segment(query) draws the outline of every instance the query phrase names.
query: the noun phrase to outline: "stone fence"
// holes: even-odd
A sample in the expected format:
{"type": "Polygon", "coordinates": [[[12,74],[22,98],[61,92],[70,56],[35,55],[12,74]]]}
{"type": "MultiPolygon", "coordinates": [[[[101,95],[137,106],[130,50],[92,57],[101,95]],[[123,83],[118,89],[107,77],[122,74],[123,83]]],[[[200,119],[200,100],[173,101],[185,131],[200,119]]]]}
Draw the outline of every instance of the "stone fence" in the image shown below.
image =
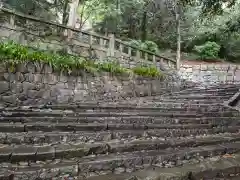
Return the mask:
{"type": "Polygon", "coordinates": [[[114,57],[121,60],[119,62],[124,66],[129,67],[129,63],[131,66],[147,66],[151,65],[159,67],[161,64],[168,68],[173,69],[177,67],[176,61],[145,50],[140,49],[118,39],[114,38],[114,35],[110,35],[109,37],[82,31],[78,29],[69,27],[53,22],[48,22],[38,18],[18,13],[8,9],[0,8],[0,40],[11,40],[38,50],[50,51],[56,53],[72,54],[72,55],[85,57],[98,60],[104,60],[114,57]]]}
{"type": "Polygon", "coordinates": [[[178,73],[182,79],[183,79],[206,85],[222,83],[232,83],[239,84],[240,82],[240,65],[217,64],[211,64],[205,65],[207,64],[197,65],[188,65],[184,64],[180,66],[180,69],[178,73]]]}

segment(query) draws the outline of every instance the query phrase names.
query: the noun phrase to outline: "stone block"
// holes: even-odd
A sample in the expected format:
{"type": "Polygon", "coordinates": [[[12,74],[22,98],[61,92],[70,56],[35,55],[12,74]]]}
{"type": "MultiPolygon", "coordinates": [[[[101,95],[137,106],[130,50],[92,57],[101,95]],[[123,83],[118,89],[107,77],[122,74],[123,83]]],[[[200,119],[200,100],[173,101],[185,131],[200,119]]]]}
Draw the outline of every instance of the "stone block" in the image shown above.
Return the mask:
{"type": "Polygon", "coordinates": [[[26,82],[30,82],[30,83],[34,82],[34,74],[32,73],[26,73],[25,75],[24,73],[25,80],[26,82]]]}
{"type": "Polygon", "coordinates": [[[50,96],[54,97],[62,95],[61,94],[60,89],[59,89],[55,87],[51,89],[50,92],[50,96]]]}
{"type": "Polygon", "coordinates": [[[50,160],[54,159],[55,155],[55,148],[51,146],[40,146],[42,147],[38,147],[36,155],[36,159],[41,161],[50,160]]]}
{"type": "Polygon", "coordinates": [[[208,67],[207,65],[201,65],[200,68],[201,66],[201,71],[205,71],[209,68],[208,67]]]}
{"type": "Polygon", "coordinates": [[[9,82],[5,81],[0,81],[0,94],[1,94],[8,91],[9,89],[9,82]]]}
{"type": "Polygon", "coordinates": [[[16,81],[16,78],[14,73],[7,72],[3,74],[5,80],[9,82],[13,82],[16,81]]]}
{"type": "Polygon", "coordinates": [[[2,146],[4,147],[0,147],[0,162],[8,162],[10,160],[10,156],[13,150],[13,148],[8,146],[6,147],[2,146]]]}
{"type": "Polygon", "coordinates": [[[51,91],[47,89],[45,89],[43,94],[42,97],[44,99],[49,99],[51,96],[51,91]]]}
{"type": "Polygon", "coordinates": [[[19,72],[23,73],[27,73],[28,71],[27,67],[25,63],[21,63],[23,64],[18,64],[16,68],[16,71],[19,72]]]}
{"type": "Polygon", "coordinates": [[[38,83],[42,82],[43,75],[41,74],[34,74],[33,81],[33,82],[38,83]]]}
{"type": "Polygon", "coordinates": [[[36,65],[32,62],[28,62],[26,65],[27,71],[32,74],[36,72],[36,65]]]}
{"type": "Polygon", "coordinates": [[[68,77],[63,75],[59,75],[58,77],[58,81],[61,82],[66,83],[68,81],[68,77]]]}
{"type": "Polygon", "coordinates": [[[76,90],[75,92],[74,90],[73,100],[74,102],[79,101],[85,100],[84,99],[84,97],[88,95],[88,92],[85,90],[76,90]]]}
{"type": "Polygon", "coordinates": [[[26,81],[22,83],[23,87],[23,91],[26,92],[29,90],[35,89],[35,84],[34,83],[26,82],[26,81]]]}
{"type": "Polygon", "coordinates": [[[69,100],[73,97],[70,95],[59,95],[56,99],[58,103],[69,103],[69,100]]]}
{"type": "MultiPolygon", "coordinates": [[[[18,94],[23,92],[23,86],[21,82],[14,82],[10,84],[10,88],[12,93],[18,94]]],[[[0,86],[1,88],[1,84],[0,86]]]]}
{"type": "Polygon", "coordinates": [[[38,62],[34,62],[35,68],[35,74],[39,73],[43,73],[42,70],[43,72],[43,68],[44,64],[38,62]]]}
{"type": "Polygon", "coordinates": [[[51,68],[48,64],[44,64],[43,69],[43,73],[45,74],[49,74],[53,73],[53,71],[52,66],[51,68]]]}
{"type": "Polygon", "coordinates": [[[54,74],[44,74],[42,78],[42,82],[46,84],[52,85],[57,83],[58,81],[57,76],[54,74]]]}
{"type": "Polygon", "coordinates": [[[6,96],[2,96],[2,101],[6,103],[15,104],[18,102],[18,99],[16,94],[11,94],[13,95],[6,96]]]}
{"type": "Polygon", "coordinates": [[[28,90],[27,93],[27,97],[33,99],[37,98],[42,97],[42,96],[44,92],[44,90],[40,91],[34,90],[28,90]]]}
{"type": "Polygon", "coordinates": [[[35,161],[36,159],[35,155],[37,151],[37,148],[36,147],[23,145],[24,146],[18,146],[17,148],[13,148],[11,159],[11,162],[30,161],[35,161]]]}
{"type": "Polygon", "coordinates": [[[66,145],[68,144],[64,145],[63,144],[55,146],[55,158],[65,158],[67,159],[77,157],[84,157],[82,156],[86,155],[86,150],[84,146],[84,144],[78,145],[79,146],[75,145],[74,146],[72,145],[66,145]]]}
{"type": "Polygon", "coordinates": [[[191,68],[186,68],[185,71],[187,73],[192,73],[193,71],[193,69],[191,68]]]}
{"type": "Polygon", "coordinates": [[[15,81],[23,82],[25,79],[24,74],[20,72],[16,72],[15,75],[15,81]]]}

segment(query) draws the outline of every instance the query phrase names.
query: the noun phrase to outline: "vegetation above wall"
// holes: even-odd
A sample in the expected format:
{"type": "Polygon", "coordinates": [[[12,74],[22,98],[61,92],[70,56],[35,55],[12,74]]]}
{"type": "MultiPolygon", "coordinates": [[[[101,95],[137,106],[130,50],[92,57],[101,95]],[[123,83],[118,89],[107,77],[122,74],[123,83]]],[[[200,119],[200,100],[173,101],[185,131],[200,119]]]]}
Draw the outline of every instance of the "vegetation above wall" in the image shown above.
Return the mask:
{"type": "Polygon", "coordinates": [[[178,0],[108,0],[76,0],[72,1],[66,0],[55,0],[51,1],[47,0],[3,0],[3,7],[14,10],[29,15],[36,16],[48,21],[58,22],[65,25],[72,21],[71,17],[76,19],[75,27],[81,29],[92,31],[105,35],[109,33],[114,33],[116,37],[133,45],[152,52],[158,52],[166,57],[172,58],[176,58],[176,50],[181,49],[182,59],[193,60],[207,60],[211,59],[218,60],[225,60],[229,61],[240,62],[240,20],[240,0],[232,0],[228,1],[224,0],[178,0]],[[208,46],[210,42],[216,43],[220,48],[219,52],[213,55],[212,52],[216,52],[215,46],[208,46]],[[76,17],[69,14],[75,11],[74,2],[78,2],[78,9],[76,12],[76,17]],[[205,46],[208,50],[200,51],[195,48],[197,46],[201,47],[205,46]]]}
{"type": "Polygon", "coordinates": [[[3,63],[7,64],[9,68],[13,71],[18,64],[22,64],[28,62],[37,62],[47,64],[52,67],[55,71],[66,72],[70,74],[79,70],[83,70],[89,73],[93,73],[94,74],[98,72],[109,72],[115,75],[121,75],[126,74],[128,75],[133,74],[141,76],[150,77],[157,77],[161,79],[164,77],[162,72],[161,72],[155,67],[147,67],[141,66],[130,69],[122,67],[117,61],[94,62],[85,58],[68,55],[51,54],[46,52],[34,50],[22,45],[11,42],[3,43],[3,41],[0,45],[0,59],[3,63]]]}

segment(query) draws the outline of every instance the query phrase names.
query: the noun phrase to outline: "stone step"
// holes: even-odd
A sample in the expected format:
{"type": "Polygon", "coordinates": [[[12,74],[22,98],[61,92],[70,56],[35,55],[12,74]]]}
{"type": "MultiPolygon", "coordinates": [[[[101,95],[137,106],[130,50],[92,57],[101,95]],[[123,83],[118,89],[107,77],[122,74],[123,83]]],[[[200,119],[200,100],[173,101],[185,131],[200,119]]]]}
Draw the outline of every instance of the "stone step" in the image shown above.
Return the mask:
{"type": "MultiPolygon", "coordinates": [[[[139,98],[129,98],[133,100],[135,99],[136,100],[145,100],[149,101],[156,100],[163,100],[163,102],[165,98],[170,98],[174,97],[175,99],[184,100],[188,100],[193,99],[193,101],[195,96],[196,98],[196,100],[211,100],[224,99],[228,99],[234,95],[235,93],[228,95],[224,94],[226,95],[221,95],[217,96],[215,95],[210,95],[206,96],[199,94],[193,94],[187,93],[189,94],[177,95],[171,95],[155,96],[150,96],[139,98]]],[[[124,102],[123,100],[122,103],[124,102]]]]}
{"type": "Polygon", "coordinates": [[[230,142],[240,141],[240,137],[238,133],[236,134],[232,134],[228,136],[214,135],[213,135],[209,137],[202,137],[196,138],[198,137],[191,138],[187,137],[182,139],[178,139],[173,138],[169,140],[158,140],[160,139],[152,140],[132,140],[134,141],[124,143],[124,141],[117,142],[112,143],[108,143],[110,146],[110,152],[113,153],[133,152],[136,151],[156,150],[163,149],[181,147],[193,147],[209,145],[214,145],[223,143],[230,142]]]}
{"type": "Polygon", "coordinates": [[[122,117],[137,116],[158,117],[166,117],[177,118],[186,117],[184,118],[192,117],[196,117],[194,118],[200,117],[219,116],[224,117],[239,116],[239,112],[237,111],[232,111],[232,110],[221,112],[204,112],[200,113],[196,111],[194,112],[143,112],[82,112],[62,111],[55,111],[43,110],[45,111],[31,112],[4,112],[0,113],[0,117],[122,117]]]}
{"type": "Polygon", "coordinates": [[[144,111],[142,112],[156,111],[163,112],[172,111],[176,112],[177,111],[211,111],[217,111],[221,110],[222,111],[226,110],[233,111],[235,111],[231,109],[226,107],[221,104],[212,105],[212,104],[206,105],[208,104],[192,104],[188,106],[181,106],[181,103],[176,105],[176,107],[174,106],[175,104],[169,104],[171,103],[167,104],[166,105],[166,106],[159,107],[147,106],[134,106],[129,104],[122,106],[124,105],[105,104],[107,105],[97,104],[87,105],[81,104],[75,105],[71,104],[71,105],[67,104],[57,105],[50,105],[35,107],[34,106],[11,108],[5,108],[4,111],[0,111],[2,112],[6,111],[9,112],[25,112],[42,111],[47,110],[51,111],[58,110],[66,111],[66,110],[79,112],[83,111],[114,111],[112,112],[119,111],[124,111],[135,112],[144,111]],[[211,106],[211,108],[208,107],[211,106]]]}
{"type": "Polygon", "coordinates": [[[178,124],[128,124],[120,123],[122,124],[114,123],[110,123],[106,124],[100,123],[80,123],[82,124],[76,123],[38,123],[34,122],[36,123],[1,123],[0,130],[0,132],[19,132],[40,131],[44,132],[61,131],[67,132],[86,131],[93,131],[91,132],[110,130],[134,130],[139,129],[137,130],[156,129],[178,129],[176,128],[183,129],[195,129],[197,128],[202,129],[206,129],[213,128],[214,126],[210,124],[182,124],[184,125],[178,124]]]}
{"type": "Polygon", "coordinates": [[[238,84],[235,84],[231,85],[218,85],[214,86],[200,87],[194,87],[186,89],[185,89],[179,92],[191,91],[189,92],[196,91],[203,91],[205,90],[210,91],[214,90],[212,91],[221,91],[226,90],[239,89],[240,87],[240,85],[238,84]]]}
{"type": "Polygon", "coordinates": [[[166,103],[178,103],[189,104],[193,104],[191,103],[195,104],[199,103],[200,104],[216,104],[223,103],[223,102],[228,100],[230,98],[225,99],[213,100],[195,100],[179,99],[167,99],[167,98],[163,100],[155,100],[154,102],[155,104],[166,103]]]}
{"type": "Polygon", "coordinates": [[[200,94],[196,95],[186,94],[187,95],[176,96],[172,95],[174,96],[169,96],[169,98],[174,99],[180,99],[195,100],[207,100],[222,99],[228,99],[234,95],[235,94],[226,95],[228,94],[222,95],[220,95],[218,96],[210,94],[211,95],[198,95],[200,94]]]}
{"type": "Polygon", "coordinates": [[[97,154],[120,153],[133,152],[138,151],[161,150],[172,148],[196,147],[201,146],[215,145],[225,143],[235,142],[240,141],[240,137],[238,133],[234,134],[224,135],[215,135],[208,137],[200,136],[202,137],[188,138],[188,137],[181,139],[175,138],[168,140],[158,140],[160,139],[152,140],[139,140],[125,141],[121,140],[119,141],[115,141],[88,143],[82,143],[72,144],[68,143],[52,145],[41,146],[31,145],[14,145],[16,146],[2,145],[0,148],[0,162],[9,162],[13,163],[20,162],[31,162],[59,159],[63,158],[68,159],[87,156],[92,154],[99,155],[97,154]]]}
{"type": "Polygon", "coordinates": [[[177,125],[186,124],[210,124],[215,126],[220,125],[239,125],[240,121],[240,117],[231,117],[231,113],[229,116],[224,116],[223,117],[221,113],[216,113],[214,117],[176,117],[178,118],[172,117],[154,117],[140,116],[118,117],[63,117],[10,117],[0,117],[0,124],[3,123],[76,123],[76,125],[89,123],[110,124],[116,123],[121,124],[121,123],[128,124],[179,124],[177,125]]]}
{"type": "MultiPolygon", "coordinates": [[[[65,159],[46,162],[43,161],[26,163],[23,162],[19,165],[5,163],[0,164],[2,172],[10,172],[15,175],[16,178],[22,175],[36,176],[40,171],[43,178],[52,178],[56,177],[61,178],[68,177],[70,178],[77,177],[81,179],[81,177],[92,179],[96,178],[104,180],[109,178],[102,179],[101,175],[105,174],[111,177],[135,176],[142,179],[143,175],[149,177],[150,173],[142,173],[151,169],[152,169],[155,175],[157,175],[156,180],[160,177],[164,177],[184,175],[192,171],[194,176],[199,177],[202,169],[200,171],[199,167],[204,167],[205,171],[210,166],[202,166],[204,162],[211,160],[211,164],[214,163],[225,154],[239,153],[240,149],[240,143],[227,143],[220,145],[211,145],[203,147],[203,146],[191,148],[168,149],[168,151],[159,150],[147,151],[140,151],[133,153],[125,153],[121,155],[117,154],[102,155],[96,156],[91,156],[69,160],[65,159]],[[189,167],[190,164],[194,164],[190,171],[189,167]],[[198,171],[194,170],[197,166],[198,171]],[[189,170],[181,171],[186,168],[189,170]],[[167,167],[173,167],[171,168],[165,168],[167,167]]],[[[234,164],[227,162],[229,163],[220,163],[223,165],[232,165],[234,164]]],[[[232,167],[236,167],[236,162],[238,161],[233,161],[235,165],[232,167]]],[[[238,155],[235,159],[239,160],[238,155]]],[[[112,180],[116,178],[111,178],[108,180],[112,180]]],[[[221,167],[225,169],[225,166],[221,167]]],[[[9,174],[5,175],[9,177],[9,174]]]]}
{"type": "Polygon", "coordinates": [[[174,104],[175,107],[182,107],[179,105],[187,105],[191,104],[195,105],[199,104],[199,106],[213,106],[211,105],[218,106],[222,106],[223,101],[213,100],[210,101],[206,100],[201,101],[185,100],[177,100],[179,101],[166,99],[161,98],[163,97],[158,97],[160,98],[150,99],[145,98],[143,99],[138,98],[123,100],[125,101],[115,102],[104,102],[101,104],[107,104],[115,106],[118,105],[122,105],[126,104],[126,106],[130,106],[128,105],[135,106],[140,106],[142,107],[147,106],[160,107],[164,105],[167,105],[174,104]]]}
{"type": "Polygon", "coordinates": [[[68,144],[64,143],[66,144],[61,144],[50,146],[52,145],[40,146],[22,145],[10,146],[4,145],[0,147],[0,162],[9,162],[14,163],[23,161],[24,162],[37,161],[41,161],[57,159],[65,157],[66,158],[82,157],[85,156],[93,154],[98,154],[105,153],[109,152],[109,146],[105,143],[96,143],[92,144],[88,143],[74,144],[68,144]]]}
{"type": "Polygon", "coordinates": [[[181,112],[172,113],[164,112],[95,112],[97,113],[89,112],[78,112],[80,113],[75,112],[71,112],[65,111],[66,112],[54,111],[43,111],[39,112],[8,112],[0,113],[0,116],[3,117],[67,117],[65,116],[70,117],[121,117],[138,116],[165,117],[200,117],[203,115],[196,115],[196,113],[188,112],[183,113],[181,112]]]}
{"type": "Polygon", "coordinates": [[[195,95],[200,94],[215,94],[224,95],[225,93],[228,94],[233,94],[239,91],[240,87],[236,88],[238,87],[232,87],[234,88],[220,89],[208,89],[206,90],[202,89],[202,90],[200,89],[196,90],[198,89],[188,90],[184,90],[180,92],[175,92],[171,94],[173,95],[185,95],[190,94],[194,95],[195,93],[195,95]]]}
{"type": "Polygon", "coordinates": [[[202,94],[203,92],[203,94],[207,93],[205,94],[216,93],[234,93],[239,90],[240,87],[231,87],[227,88],[212,88],[206,89],[194,88],[186,89],[181,91],[170,93],[173,94],[184,94],[188,93],[193,94],[202,94]]]}
{"type": "Polygon", "coordinates": [[[79,112],[84,111],[114,111],[112,112],[121,111],[156,111],[164,112],[171,111],[201,111],[205,112],[206,111],[224,111],[226,110],[231,111],[235,111],[231,109],[226,107],[221,104],[214,104],[216,105],[208,104],[189,104],[187,105],[183,103],[167,103],[161,102],[158,107],[150,106],[146,105],[140,106],[133,105],[127,104],[129,105],[103,104],[96,104],[88,105],[80,104],[76,105],[70,104],[53,105],[39,106],[25,106],[13,108],[6,108],[0,112],[33,112],[42,111],[45,109],[51,111],[59,110],[66,111],[66,110],[79,112]]]}
{"type": "Polygon", "coordinates": [[[0,133],[0,144],[8,144],[10,145],[17,144],[15,145],[30,144],[42,145],[47,144],[54,144],[70,142],[81,143],[106,141],[115,140],[113,139],[122,140],[129,140],[140,139],[144,140],[159,139],[164,139],[180,137],[185,137],[190,136],[188,137],[201,136],[207,136],[216,134],[225,133],[226,136],[229,133],[239,133],[239,126],[232,126],[230,127],[218,127],[206,129],[197,129],[199,128],[191,129],[160,129],[138,130],[123,130],[91,132],[85,131],[78,131],[73,133],[56,131],[50,132],[34,132],[36,131],[31,132],[9,133],[0,133]]]}
{"type": "Polygon", "coordinates": [[[192,95],[188,94],[190,95],[173,96],[166,96],[161,99],[165,100],[165,98],[168,99],[184,100],[188,100],[203,101],[207,101],[222,100],[226,100],[233,96],[233,95],[217,96],[212,96],[214,95],[208,96],[192,95]]]}
{"type": "Polygon", "coordinates": [[[144,103],[140,104],[140,105],[144,107],[145,106],[150,106],[148,105],[154,106],[152,107],[168,108],[189,108],[187,107],[193,108],[197,108],[195,109],[202,108],[211,108],[209,109],[214,108],[212,109],[219,108],[223,108],[223,110],[227,109],[231,109],[226,107],[225,107],[221,104],[223,103],[218,103],[212,104],[214,103],[209,104],[205,103],[206,104],[197,103],[181,102],[183,103],[179,102],[166,102],[162,101],[164,102],[159,102],[157,103],[153,102],[150,104],[150,103],[146,105],[144,103]]]}
{"type": "Polygon", "coordinates": [[[48,108],[44,109],[41,108],[37,109],[38,108],[20,109],[22,108],[17,109],[7,108],[0,112],[5,113],[22,113],[43,112],[49,112],[47,111],[53,112],[57,112],[62,113],[66,112],[68,113],[72,113],[77,112],[75,113],[84,112],[179,112],[177,111],[184,112],[186,111],[191,112],[189,111],[198,112],[205,112],[212,111],[210,112],[217,111],[215,112],[222,111],[229,111],[236,112],[236,111],[223,106],[214,106],[210,108],[207,106],[201,106],[203,107],[196,106],[174,107],[170,108],[166,107],[126,107],[100,106],[91,106],[93,107],[85,106],[78,106],[80,107],[72,106],[66,106],[62,107],[58,107],[60,108],[58,110],[56,106],[52,109],[48,108]]]}

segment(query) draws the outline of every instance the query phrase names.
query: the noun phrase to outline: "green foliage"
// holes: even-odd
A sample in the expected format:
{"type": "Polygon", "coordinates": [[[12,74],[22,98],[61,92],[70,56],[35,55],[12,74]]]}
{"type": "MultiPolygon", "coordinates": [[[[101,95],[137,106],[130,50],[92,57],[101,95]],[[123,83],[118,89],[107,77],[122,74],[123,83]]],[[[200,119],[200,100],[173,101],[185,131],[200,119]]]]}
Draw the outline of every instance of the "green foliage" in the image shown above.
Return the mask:
{"type": "Polygon", "coordinates": [[[61,10],[61,6],[64,0],[59,0],[58,2],[58,6],[57,6],[53,3],[47,0],[37,0],[39,1],[33,0],[3,0],[3,4],[5,8],[6,7],[10,9],[14,9],[15,11],[30,15],[36,16],[49,20],[55,20],[57,16],[56,12],[55,12],[51,9],[56,8],[57,10],[61,10]]]}
{"type": "Polygon", "coordinates": [[[133,72],[138,75],[142,76],[157,77],[162,78],[164,77],[162,73],[155,67],[150,67],[138,66],[134,68],[133,67],[133,72]]]}
{"type": "Polygon", "coordinates": [[[143,42],[140,40],[132,40],[128,43],[132,46],[137,47],[143,50],[144,50],[156,53],[160,52],[159,51],[158,46],[155,42],[151,41],[147,41],[143,42]]]}
{"type": "Polygon", "coordinates": [[[121,67],[121,65],[119,63],[115,62],[108,63],[106,62],[102,62],[104,63],[99,63],[98,66],[98,68],[102,70],[102,71],[114,73],[112,74],[123,74],[128,73],[128,69],[127,69],[123,67],[121,67]]]}
{"type": "Polygon", "coordinates": [[[219,45],[215,42],[211,42],[209,41],[204,44],[199,46],[195,46],[195,50],[198,54],[202,60],[215,60],[219,57],[218,56],[220,49],[220,45],[219,45]]]}
{"type": "Polygon", "coordinates": [[[134,73],[138,75],[145,76],[156,77],[161,74],[158,69],[151,67],[140,67],[136,69],[131,70],[123,67],[116,61],[108,62],[97,63],[90,60],[85,59],[85,58],[68,55],[51,54],[46,52],[38,51],[33,50],[25,46],[17,44],[13,42],[6,43],[0,43],[0,60],[8,65],[12,71],[15,69],[16,65],[28,62],[35,62],[47,64],[57,71],[64,72],[71,74],[72,72],[76,72],[80,70],[83,70],[90,73],[94,73],[102,71],[111,73],[116,75],[120,75],[134,73]]]}

